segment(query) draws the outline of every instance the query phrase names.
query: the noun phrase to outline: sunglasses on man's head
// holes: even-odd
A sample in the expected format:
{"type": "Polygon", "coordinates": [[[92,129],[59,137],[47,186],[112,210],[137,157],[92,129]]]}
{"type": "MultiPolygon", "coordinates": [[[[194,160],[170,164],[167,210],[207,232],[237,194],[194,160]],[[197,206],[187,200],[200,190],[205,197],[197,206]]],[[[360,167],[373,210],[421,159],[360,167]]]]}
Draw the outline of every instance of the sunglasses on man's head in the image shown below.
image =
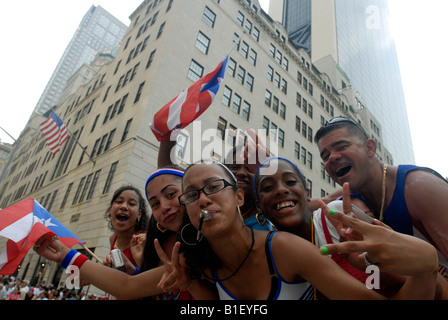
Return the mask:
{"type": "Polygon", "coordinates": [[[329,120],[328,120],[324,126],[325,127],[333,125],[340,123],[349,123],[355,126],[356,127],[364,134],[367,139],[369,138],[365,130],[356,122],[351,119],[340,116],[338,117],[333,118],[329,120]]]}

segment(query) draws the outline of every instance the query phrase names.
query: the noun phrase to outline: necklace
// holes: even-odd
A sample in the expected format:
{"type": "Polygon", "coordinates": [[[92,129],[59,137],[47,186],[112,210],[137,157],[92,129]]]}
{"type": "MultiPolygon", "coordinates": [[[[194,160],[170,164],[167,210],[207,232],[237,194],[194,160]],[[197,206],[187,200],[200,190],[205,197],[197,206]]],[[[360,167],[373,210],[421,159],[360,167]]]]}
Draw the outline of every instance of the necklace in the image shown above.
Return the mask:
{"type": "Polygon", "coordinates": [[[382,200],[380,212],[380,221],[383,221],[383,211],[385,202],[386,192],[386,184],[387,168],[387,164],[384,164],[383,169],[382,189],[382,200]]]}
{"type": "MultiPolygon", "coordinates": [[[[231,275],[223,279],[217,279],[209,277],[205,272],[202,272],[203,275],[210,280],[217,282],[216,281],[222,282],[231,278],[237,274],[237,273],[241,268],[244,264],[248,258],[253,249],[254,245],[254,230],[251,228],[250,227],[252,239],[252,243],[250,248],[248,252],[243,260],[240,264],[231,275]]],[[[217,271],[216,274],[217,276],[217,271]]]]}

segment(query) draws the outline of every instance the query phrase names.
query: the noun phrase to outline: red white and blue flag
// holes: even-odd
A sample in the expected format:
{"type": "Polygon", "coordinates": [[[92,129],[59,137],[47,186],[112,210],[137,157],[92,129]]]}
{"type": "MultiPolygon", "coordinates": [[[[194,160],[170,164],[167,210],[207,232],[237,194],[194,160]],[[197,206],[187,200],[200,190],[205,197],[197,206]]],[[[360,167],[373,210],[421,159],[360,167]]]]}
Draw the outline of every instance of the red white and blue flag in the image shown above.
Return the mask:
{"type": "Polygon", "coordinates": [[[86,244],[55,218],[34,199],[28,199],[0,211],[0,236],[8,239],[5,247],[0,254],[0,275],[9,275],[13,273],[31,248],[39,238],[46,234],[50,234],[50,236],[57,235],[59,239],[65,246],[70,247],[76,244],[86,244]]]}
{"type": "Polygon", "coordinates": [[[211,104],[219,89],[224,78],[228,57],[227,55],[214,71],[204,76],[197,81],[186,90],[174,98],[163,107],[155,114],[150,127],[158,141],[169,140],[172,130],[180,130],[188,125],[201,115],[211,104]]]}
{"type": "Polygon", "coordinates": [[[55,112],[51,111],[51,113],[47,120],[40,125],[40,129],[43,133],[46,139],[48,145],[53,155],[60,151],[61,146],[68,138],[68,131],[64,123],[55,112]]]}

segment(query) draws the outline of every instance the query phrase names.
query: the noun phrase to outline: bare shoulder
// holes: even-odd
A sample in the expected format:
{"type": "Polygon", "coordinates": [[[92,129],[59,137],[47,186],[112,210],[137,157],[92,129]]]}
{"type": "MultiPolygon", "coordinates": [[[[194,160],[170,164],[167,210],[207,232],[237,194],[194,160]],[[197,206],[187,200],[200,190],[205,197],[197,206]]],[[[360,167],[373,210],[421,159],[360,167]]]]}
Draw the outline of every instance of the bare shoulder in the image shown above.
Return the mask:
{"type": "Polygon", "coordinates": [[[299,255],[306,254],[309,250],[314,251],[319,251],[311,242],[291,233],[287,232],[277,231],[274,236],[271,243],[271,247],[275,253],[279,253],[285,257],[291,257],[291,253],[294,253],[294,255],[299,255]]]}
{"type": "Polygon", "coordinates": [[[434,213],[438,210],[444,210],[448,205],[448,183],[443,179],[430,171],[424,170],[414,170],[409,173],[406,178],[405,189],[405,196],[407,205],[411,215],[415,216],[424,213],[427,215],[434,213]]]}

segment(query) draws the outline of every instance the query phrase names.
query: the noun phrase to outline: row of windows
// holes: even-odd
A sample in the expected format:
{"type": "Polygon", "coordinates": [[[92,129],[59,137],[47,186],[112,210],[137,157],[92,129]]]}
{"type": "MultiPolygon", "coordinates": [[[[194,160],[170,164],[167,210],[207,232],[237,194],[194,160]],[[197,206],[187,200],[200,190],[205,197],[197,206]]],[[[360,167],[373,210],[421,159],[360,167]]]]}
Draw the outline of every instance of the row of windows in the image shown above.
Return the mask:
{"type": "Polygon", "coordinates": [[[311,152],[307,151],[307,149],[299,144],[298,142],[295,142],[294,153],[294,157],[303,164],[307,166],[310,169],[314,168],[313,167],[312,162],[313,164],[313,156],[311,152]]]}
{"type": "Polygon", "coordinates": [[[272,93],[268,90],[266,90],[265,95],[265,104],[269,107],[271,108],[271,103],[272,105],[272,109],[275,113],[279,114],[281,118],[286,119],[286,105],[280,101],[277,97],[272,95],[272,93]]]}
{"type": "Polygon", "coordinates": [[[285,94],[287,94],[287,81],[283,78],[282,78],[278,72],[274,72],[274,69],[269,65],[268,64],[267,79],[274,83],[275,86],[280,89],[285,94]]]}
{"type": "Polygon", "coordinates": [[[237,18],[237,22],[240,26],[244,28],[246,32],[250,35],[252,35],[252,38],[258,42],[259,42],[260,34],[260,32],[258,28],[254,26],[253,26],[252,22],[248,19],[245,19],[245,15],[242,12],[238,11],[237,18]]]}
{"type": "Polygon", "coordinates": [[[308,139],[308,141],[313,142],[313,129],[304,122],[300,117],[296,116],[296,121],[295,128],[297,132],[302,134],[303,136],[304,137],[308,139]]]}
{"type": "Polygon", "coordinates": [[[276,142],[280,147],[284,147],[285,138],[285,134],[283,130],[279,128],[278,127],[274,122],[270,121],[270,119],[265,116],[264,115],[263,120],[262,127],[265,131],[266,136],[269,136],[270,140],[276,142]]]}
{"type": "Polygon", "coordinates": [[[236,75],[236,78],[237,82],[243,85],[251,92],[253,91],[254,83],[254,77],[249,73],[246,74],[246,70],[240,65],[237,70],[237,63],[231,58],[228,59],[227,72],[228,74],[235,78],[236,75]]]}
{"type": "Polygon", "coordinates": [[[232,89],[231,89],[227,86],[225,86],[223,90],[223,96],[222,100],[223,104],[229,107],[231,107],[231,109],[239,115],[241,111],[241,115],[244,120],[249,121],[250,115],[251,106],[246,100],[242,100],[241,96],[236,93],[237,92],[233,93],[233,100],[232,97],[232,89]]]}

